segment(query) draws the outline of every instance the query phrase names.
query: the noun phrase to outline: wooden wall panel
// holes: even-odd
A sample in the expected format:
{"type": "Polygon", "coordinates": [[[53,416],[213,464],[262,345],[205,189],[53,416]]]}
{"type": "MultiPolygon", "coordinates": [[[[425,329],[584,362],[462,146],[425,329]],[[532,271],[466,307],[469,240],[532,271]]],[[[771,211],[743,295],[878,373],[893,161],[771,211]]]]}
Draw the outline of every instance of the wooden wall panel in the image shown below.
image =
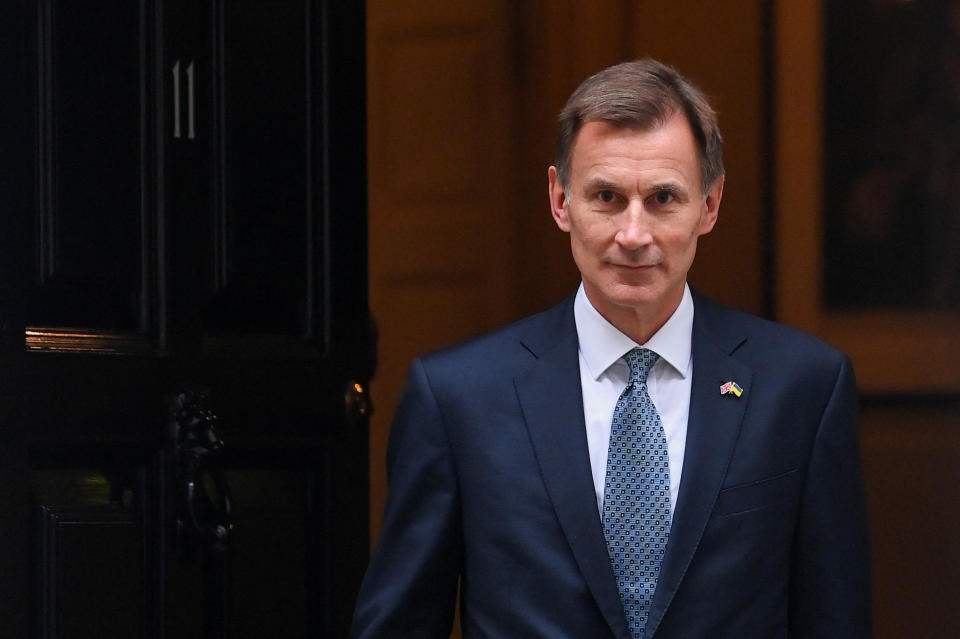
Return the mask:
{"type": "Polygon", "coordinates": [[[894,639],[903,637],[932,638],[960,636],[960,611],[956,604],[960,599],[960,552],[956,542],[960,534],[960,400],[941,401],[872,402],[863,410],[861,431],[872,540],[876,639],[894,639]]]}
{"type": "Polygon", "coordinates": [[[377,409],[371,423],[371,529],[376,539],[385,495],[385,451],[389,426],[410,362],[415,356],[498,326],[513,316],[510,299],[518,234],[513,219],[517,209],[511,200],[516,120],[516,71],[508,54],[511,10],[508,2],[488,0],[472,3],[372,1],[368,3],[369,193],[370,300],[379,331],[379,366],[372,390],[377,409]]]}
{"type": "Polygon", "coordinates": [[[481,196],[483,186],[470,178],[470,170],[479,159],[484,147],[484,138],[463,129],[485,122],[483,111],[488,105],[484,64],[485,44],[480,26],[465,24],[390,32],[384,35],[383,47],[391,51],[391,56],[406,62],[403,66],[395,65],[385,66],[379,90],[392,97],[390,103],[377,105],[376,114],[383,128],[382,135],[371,141],[385,170],[383,185],[389,195],[409,203],[418,202],[442,204],[454,199],[481,196]]]}

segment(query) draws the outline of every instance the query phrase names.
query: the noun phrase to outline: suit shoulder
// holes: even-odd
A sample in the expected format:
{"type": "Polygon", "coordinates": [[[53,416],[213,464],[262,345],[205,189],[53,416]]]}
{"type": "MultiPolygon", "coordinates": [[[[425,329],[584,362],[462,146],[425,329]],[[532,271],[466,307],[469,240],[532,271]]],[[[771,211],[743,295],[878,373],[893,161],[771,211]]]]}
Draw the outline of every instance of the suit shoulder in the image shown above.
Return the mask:
{"type": "Polygon", "coordinates": [[[848,359],[844,353],[816,337],[791,326],[776,322],[717,304],[698,295],[695,299],[695,321],[707,332],[722,336],[733,350],[736,356],[752,356],[784,362],[819,362],[833,367],[848,359]]]}
{"type": "Polygon", "coordinates": [[[500,375],[513,374],[530,365],[537,358],[529,345],[546,336],[558,338],[572,330],[575,339],[575,329],[571,296],[555,307],[526,317],[498,329],[440,349],[418,358],[425,368],[431,371],[469,370],[473,375],[486,371],[500,375]]]}

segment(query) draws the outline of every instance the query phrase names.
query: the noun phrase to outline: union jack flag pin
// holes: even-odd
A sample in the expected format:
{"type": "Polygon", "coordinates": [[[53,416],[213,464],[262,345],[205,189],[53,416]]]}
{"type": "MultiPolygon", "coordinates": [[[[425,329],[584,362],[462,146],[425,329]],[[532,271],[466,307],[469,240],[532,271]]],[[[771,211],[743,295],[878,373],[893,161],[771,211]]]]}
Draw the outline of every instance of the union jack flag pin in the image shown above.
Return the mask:
{"type": "Polygon", "coordinates": [[[721,395],[733,394],[737,397],[740,397],[743,391],[742,387],[739,386],[736,382],[732,381],[728,381],[720,386],[720,391],[721,395]]]}

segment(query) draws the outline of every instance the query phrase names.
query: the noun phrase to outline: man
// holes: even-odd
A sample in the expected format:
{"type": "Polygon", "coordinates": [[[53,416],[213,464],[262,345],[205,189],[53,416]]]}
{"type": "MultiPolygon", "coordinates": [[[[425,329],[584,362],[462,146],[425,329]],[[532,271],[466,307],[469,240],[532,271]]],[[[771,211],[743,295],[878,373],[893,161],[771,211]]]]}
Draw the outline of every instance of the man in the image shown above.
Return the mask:
{"type": "Polygon", "coordinates": [[[553,219],[570,237],[573,256],[582,276],[582,287],[561,305],[495,333],[415,361],[393,425],[388,459],[390,488],[382,535],[360,594],[353,631],[354,637],[447,637],[459,588],[464,637],[675,638],[859,637],[870,636],[869,560],[857,438],[857,398],[851,365],[842,353],[790,329],[719,307],[689,290],[686,280],[699,236],[710,232],[717,219],[724,179],[717,119],[702,93],[674,70],[651,59],[611,67],[583,82],[561,112],[556,163],[547,173],[553,219]]]}

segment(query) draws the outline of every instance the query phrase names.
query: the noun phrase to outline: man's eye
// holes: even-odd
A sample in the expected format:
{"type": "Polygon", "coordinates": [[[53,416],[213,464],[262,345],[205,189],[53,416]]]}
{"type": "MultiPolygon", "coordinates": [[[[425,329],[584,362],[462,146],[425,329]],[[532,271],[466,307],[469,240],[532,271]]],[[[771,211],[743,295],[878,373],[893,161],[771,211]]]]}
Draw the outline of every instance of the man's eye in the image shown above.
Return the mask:
{"type": "Polygon", "coordinates": [[[670,203],[674,200],[673,194],[668,191],[659,191],[653,196],[656,203],[660,205],[665,205],[670,203]]]}
{"type": "Polygon", "coordinates": [[[609,203],[613,201],[615,197],[615,195],[612,191],[608,190],[603,190],[598,193],[598,199],[605,203],[609,203]]]}

